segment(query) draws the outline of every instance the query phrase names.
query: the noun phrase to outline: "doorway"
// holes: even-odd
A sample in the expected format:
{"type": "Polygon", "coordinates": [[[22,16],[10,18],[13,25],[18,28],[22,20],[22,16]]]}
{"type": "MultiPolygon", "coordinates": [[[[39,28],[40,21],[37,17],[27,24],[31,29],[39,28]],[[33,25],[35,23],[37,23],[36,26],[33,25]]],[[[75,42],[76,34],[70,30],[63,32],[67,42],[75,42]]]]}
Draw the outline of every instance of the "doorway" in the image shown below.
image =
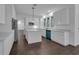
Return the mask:
{"type": "Polygon", "coordinates": [[[14,38],[15,40],[13,41],[17,42],[18,38],[18,31],[17,20],[13,18],[12,19],[12,28],[14,31],[14,38]]]}

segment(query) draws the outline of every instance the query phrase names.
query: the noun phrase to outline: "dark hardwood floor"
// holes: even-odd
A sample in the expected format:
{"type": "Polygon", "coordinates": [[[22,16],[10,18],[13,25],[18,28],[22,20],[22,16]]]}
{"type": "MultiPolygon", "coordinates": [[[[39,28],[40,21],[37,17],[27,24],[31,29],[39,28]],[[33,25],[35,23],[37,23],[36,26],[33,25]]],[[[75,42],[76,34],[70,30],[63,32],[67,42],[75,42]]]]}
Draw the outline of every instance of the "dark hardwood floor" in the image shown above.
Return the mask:
{"type": "Polygon", "coordinates": [[[19,36],[18,42],[14,43],[14,44],[11,51],[10,55],[75,55],[79,54],[79,46],[75,47],[71,46],[67,46],[65,47],[55,43],[55,42],[47,40],[48,39],[42,38],[42,42],[40,42],[28,45],[27,42],[24,37],[23,31],[19,31],[18,35],[19,33],[18,37],[19,36]]]}

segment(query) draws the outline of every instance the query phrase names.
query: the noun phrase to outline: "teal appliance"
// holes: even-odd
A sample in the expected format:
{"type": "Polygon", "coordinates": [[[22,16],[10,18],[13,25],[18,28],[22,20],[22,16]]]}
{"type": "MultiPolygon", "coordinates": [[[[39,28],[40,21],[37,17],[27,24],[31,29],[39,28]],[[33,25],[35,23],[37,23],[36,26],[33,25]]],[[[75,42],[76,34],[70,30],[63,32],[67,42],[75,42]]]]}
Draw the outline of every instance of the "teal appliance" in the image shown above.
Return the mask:
{"type": "Polygon", "coordinates": [[[46,30],[46,38],[49,40],[51,40],[51,30],[46,30]]]}

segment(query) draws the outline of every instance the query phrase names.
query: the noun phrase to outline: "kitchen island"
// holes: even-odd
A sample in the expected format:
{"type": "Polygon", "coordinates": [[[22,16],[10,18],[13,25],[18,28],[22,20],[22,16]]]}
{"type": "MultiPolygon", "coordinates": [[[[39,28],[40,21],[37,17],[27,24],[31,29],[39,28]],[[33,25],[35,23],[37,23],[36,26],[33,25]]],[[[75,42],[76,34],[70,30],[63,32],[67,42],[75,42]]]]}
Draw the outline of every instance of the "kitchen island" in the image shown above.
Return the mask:
{"type": "Polygon", "coordinates": [[[25,35],[28,42],[28,44],[30,44],[40,42],[42,41],[42,31],[39,29],[29,29],[25,31],[25,35]]]}

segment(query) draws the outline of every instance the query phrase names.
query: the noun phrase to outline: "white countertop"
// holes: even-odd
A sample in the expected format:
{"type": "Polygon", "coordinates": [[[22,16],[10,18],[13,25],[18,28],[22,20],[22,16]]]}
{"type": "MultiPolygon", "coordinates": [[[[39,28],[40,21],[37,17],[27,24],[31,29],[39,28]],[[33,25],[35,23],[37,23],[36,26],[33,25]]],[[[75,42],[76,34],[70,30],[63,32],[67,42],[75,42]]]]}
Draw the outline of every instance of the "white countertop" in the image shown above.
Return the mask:
{"type": "Polygon", "coordinates": [[[26,30],[27,31],[40,31],[42,30],[38,28],[36,29],[31,28],[26,30]]]}
{"type": "Polygon", "coordinates": [[[30,28],[25,31],[37,31],[48,30],[61,32],[71,32],[71,30],[67,29],[58,29],[46,28],[48,29],[44,28],[40,28],[34,29],[35,28],[30,28]]]}
{"type": "Polygon", "coordinates": [[[71,32],[71,30],[63,29],[56,29],[54,30],[54,29],[51,31],[56,31],[65,32],[71,32]]]}
{"type": "Polygon", "coordinates": [[[48,29],[44,28],[41,30],[48,30],[55,31],[66,32],[71,32],[71,30],[69,29],[58,29],[46,28],[48,29]]]}
{"type": "Polygon", "coordinates": [[[11,35],[12,32],[0,32],[0,40],[5,40],[5,38],[6,38],[10,35],[11,35]]]}

